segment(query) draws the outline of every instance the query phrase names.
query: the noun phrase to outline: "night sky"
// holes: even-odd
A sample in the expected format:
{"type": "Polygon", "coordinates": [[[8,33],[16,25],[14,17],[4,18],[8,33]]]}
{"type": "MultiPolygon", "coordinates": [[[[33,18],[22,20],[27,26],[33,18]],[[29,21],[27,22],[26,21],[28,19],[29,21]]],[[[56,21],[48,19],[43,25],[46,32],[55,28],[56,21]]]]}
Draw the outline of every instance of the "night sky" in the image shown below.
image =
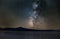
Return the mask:
{"type": "MultiPolygon", "coordinates": [[[[40,13],[40,15],[37,18],[38,21],[36,21],[36,24],[34,24],[34,26],[33,26],[33,23],[32,20],[35,20],[32,18],[32,15],[37,16],[33,14],[33,2],[32,2],[33,0],[1,0],[1,3],[0,4],[1,6],[0,7],[1,9],[0,10],[2,13],[0,13],[1,16],[3,16],[1,17],[1,20],[0,20],[1,22],[0,22],[1,24],[4,27],[5,25],[6,27],[20,27],[21,26],[21,27],[26,27],[26,28],[35,28],[35,29],[51,29],[52,28],[52,29],[59,29],[60,28],[60,20],[59,20],[60,18],[59,18],[59,12],[58,12],[59,10],[58,10],[59,3],[58,3],[59,0],[45,0],[46,4],[48,4],[46,5],[46,9],[40,13]],[[59,26],[59,27],[56,27],[56,26],[59,26]],[[5,12],[3,13],[3,12],[5,12]],[[5,24],[5,23],[7,23],[5,24]],[[54,26],[52,27],[52,26],[54,26]],[[11,25],[11,26],[10,25],[11,25]],[[13,25],[13,26],[12,25],[13,25]]],[[[0,26],[1,27],[1,26],[0,26]]]]}

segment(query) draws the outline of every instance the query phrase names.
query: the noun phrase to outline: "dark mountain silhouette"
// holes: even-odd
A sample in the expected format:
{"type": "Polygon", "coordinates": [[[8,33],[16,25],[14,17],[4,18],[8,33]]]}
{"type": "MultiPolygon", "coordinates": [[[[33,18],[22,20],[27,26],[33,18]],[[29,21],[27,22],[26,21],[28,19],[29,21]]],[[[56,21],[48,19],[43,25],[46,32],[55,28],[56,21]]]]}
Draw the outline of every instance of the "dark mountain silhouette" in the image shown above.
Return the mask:
{"type": "Polygon", "coordinates": [[[1,28],[0,29],[1,30],[3,30],[6,31],[4,30],[9,31],[60,31],[58,30],[42,30],[30,29],[20,27],[18,28],[3,28],[5,29],[1,28]]]}
{"type": "Polygon", "coordinates": [[[15,30],[20,31],[39,31],[35,29],[29,29],[20,27],[18,28],[0,28],[0,30],[6,30],[17,31],[15,30]]]}

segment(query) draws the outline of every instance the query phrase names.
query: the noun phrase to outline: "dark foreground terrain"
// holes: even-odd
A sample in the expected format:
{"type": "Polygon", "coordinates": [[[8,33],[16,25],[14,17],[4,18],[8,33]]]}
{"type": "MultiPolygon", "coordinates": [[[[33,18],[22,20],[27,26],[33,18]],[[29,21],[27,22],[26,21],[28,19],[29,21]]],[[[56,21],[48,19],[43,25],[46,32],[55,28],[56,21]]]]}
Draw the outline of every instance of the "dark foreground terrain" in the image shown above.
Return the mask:
{"type": "Polygon", "coordinates": [[[0,31],[0,39],[60,39],[60,32],[58,31],[0,31]]]}

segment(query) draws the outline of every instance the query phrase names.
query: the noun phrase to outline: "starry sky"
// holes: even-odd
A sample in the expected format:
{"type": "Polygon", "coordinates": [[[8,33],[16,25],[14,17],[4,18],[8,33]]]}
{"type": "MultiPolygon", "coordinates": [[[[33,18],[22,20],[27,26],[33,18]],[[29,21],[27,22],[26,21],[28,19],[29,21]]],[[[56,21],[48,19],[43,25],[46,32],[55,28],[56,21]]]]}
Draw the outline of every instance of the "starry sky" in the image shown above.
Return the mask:
{"type": "MultiPolygon", "coordinates": [[[[12,12],[16,12],[17,13],[13,13],[20,17],[23,18],[27,18],[33,14],[33,9],[32,5],[33,1],[32,3],[33,0],[6,0],[2,2],[2,6],[3,6],[9,10],[14,11],[12,12]]],[[[47,6],[48,7],[53,7],[51,8],[56,7],[57,7],[57,0],[53,1],[55,0],[46,0],[47,6]]]]}
{"type": "Polygon", "coordinates": [[[4,7],[9,9],[7,10],[11,10],[17,13],[14,13],[18,16],[23,17],[21,18],[25,17],[24,18],[29,16],[33,13],[31,13],[33,9],[32,8],[32,0],[7,0],[2,3],[4,5],[2,6],[6,6],[4,7]]]}
{"type": "MultiPolygon", "coordinates": [[[[14,20],[17,19],[16,21],[18,21],[16,22],[17,24],[16,26],[18,25],[19,26],[21,25],[21,26],[30,27],[31,25],[27,25],[29,23],[31,24],[31,21],[32,21],[31,15],[33,14],[33,7],[32,7],[32,4],[33,2],[32,2],[33,0],[3,0],[3,1],[1,1],[1,4],[0,4],[1,6],[0,6],[2,10],[2,12],[4,10],[5,12],[8,12],[7,14],[11,14],[7,16],[9,18],[10,21],[10,19],[9,16],[12,16],[13,17],[13,16],[16,17],[14,20]],[[12,12],[12,14],[9,13],[9,12],[12,12]],[[18,24],[17,22],[19,22],[18,24]],[[11,15],[14,14],[14,15],[11,15]],[[6,11],[5,10],[6,10],[6,11]],[[30,17],[30,18],[29,17],[30,17]],[[18,19],[17,19],[18,18],[18,19]]],[[[46,10],[41,13],[41,16],[38,18],[39,21],[41,21],[36,24],[39,24],[39,25],[35,25],[38,26],[38,27],[35,28],[39,28],[42,27],[43,28],[44,27],[44,28],[47,27],[48,23],[50,24],[50,27],[53,24],[55,27],[54,22],[55,22],[55,24],[57,24],[57,22],[59,22],[59,18],[57,13],[58,13],[58,3],[57,3],[58,1],[57,0],[45,0],[47,4],[47,7],[46,10]],[[46,25],[46,22],[47,22],[47,25],[46,25]],[[49,23],[51,22],[52,24],[49,23]],[[47,20],[45,20],[47,18],[47,20]],[[40,26],[40,24],[42,25],[40,26]],[[58,19],[58,21],[57,20],[58,19]],[[53,20],[52,20],[53,19],[53,20]],[[45,20],[45,21],[44,21],[45,20]],[[48,22],[47,21],[48,21],[48,22]],[[55,21],[56,21],[56,22],[55,21]],[[41,22],[41,23],[40,23],[41,22]],[[46,25],[46,26],[45,26],[46,25]],[[40,26],[40,27],[39,26],[40,26]]],[[[13,24],[12,22],[11,22],[13,24]]],[[[59,25],[59,23],[58,24],[59,25]]]]}

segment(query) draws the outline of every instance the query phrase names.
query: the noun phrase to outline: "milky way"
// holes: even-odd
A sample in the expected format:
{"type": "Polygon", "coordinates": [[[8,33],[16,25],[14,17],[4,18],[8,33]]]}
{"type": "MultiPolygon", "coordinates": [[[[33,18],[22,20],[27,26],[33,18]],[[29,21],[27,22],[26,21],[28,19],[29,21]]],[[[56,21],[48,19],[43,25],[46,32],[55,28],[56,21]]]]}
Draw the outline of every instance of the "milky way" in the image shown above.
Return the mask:
{"type": "Polygon", "coordinates": [[[0,6],[0,27],[11,27],[12,28],[13,27],[13,28],[17,28],[17,27],[24,27],[24,28],[33,28],[33,29],[60,29],[60,18],[59,17],[60,15],[59,15],[59,12],[58,12],[60,8],[58,8],[59,7],[59,3],[57,2],[57,0],[40,0],[40,1],[42,5],[39,5],[36,3],[37,0],[36,1],[33,1],[33,0],[3,0],[3,1],[1,0],[1,4],[0,4],[1,6],[0,6]],[[38,10],[35,9],[39,6],[39,9],[38,10]],[[40,12],[41,10],[42,9],[42,12],[40,12]],[[39,10],[39,13],[38,13],[38,10],[39,10]],[[47,5],[45,6],[45,4],[47,5]],[[40,7],[40,6],[42,6],[40,7]],[[42,2],[41,2],[42,1],[42,2]],[[45,3],[44,2],[45,2],[45,3]],[[42,8],[41,8],[42,7],[42,8]]]}

